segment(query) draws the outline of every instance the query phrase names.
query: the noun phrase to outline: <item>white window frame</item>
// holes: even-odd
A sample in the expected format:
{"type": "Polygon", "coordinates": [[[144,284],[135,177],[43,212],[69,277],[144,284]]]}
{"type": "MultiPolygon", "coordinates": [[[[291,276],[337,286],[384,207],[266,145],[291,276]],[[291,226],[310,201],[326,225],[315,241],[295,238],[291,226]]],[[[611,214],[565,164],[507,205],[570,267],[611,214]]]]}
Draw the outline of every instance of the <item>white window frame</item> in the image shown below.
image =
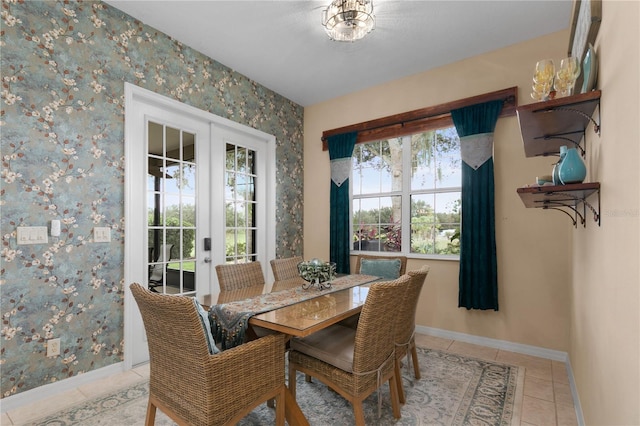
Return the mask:
{"type": "MultiPolygon", "coordinates": [[[[386,254],[391,255],[395,254],[418,259],[451,260],[459,261],[460,257],[459,254],[424,254],[411,252],[411,199],[413,195],[447,193],[457,192],[461,193],[462,189],[462,181],[458,187],[448,187],[428,189],[411,189],[411,173],[403,173],[402,187],[402,191],[393,191],[382,193],[369,193],[362,195],[354,196],[352,182],[354,181],[353,176],[354,171],[352,169],[349,188],[350,216],[350,234],[352,237],[354,231],[353,222],[353,210],[354,199],[374,198],[400,196],[402,212],[401,215],[401,232],[402,244],[401,251],[397,252],[386,252],[374,251],[354,250],[352,242],[350,245],[350,254],[386,254]]],[[[402,170],[411,170],[411,162],[412,160],[411,149],[405,149],[405,139],[402,142],[402,170]]],[[[397,137],[392,136],[380,139],[363,142],[361,144],[375,143],[397,137]]],[[[428,130],[421,130],[406,135],[396,136],[399,138],[405,138],[409,139],[414,134],[422,133],[428,130]]],[[[454,126],[439,127],[441,129],[447,129],[454,126]]]]}

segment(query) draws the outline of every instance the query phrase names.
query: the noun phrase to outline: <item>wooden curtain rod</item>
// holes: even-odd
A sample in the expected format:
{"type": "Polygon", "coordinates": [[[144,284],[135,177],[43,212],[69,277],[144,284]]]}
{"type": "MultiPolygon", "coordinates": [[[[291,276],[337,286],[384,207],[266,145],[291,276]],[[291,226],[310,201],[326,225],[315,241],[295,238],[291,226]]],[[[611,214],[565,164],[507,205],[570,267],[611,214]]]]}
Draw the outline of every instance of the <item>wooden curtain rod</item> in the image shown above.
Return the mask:
{"type": "Polygon", "coordinates": [[[358,132],[371,131],[394,126],[404,126],[412,122],[421,120],[441,118],[450,116],[450,111],[455,109],[495,100],[504,100],[504,105],[500,117],[515,115],[517,104],[517,87],[510,88],[479,95],[438,105],[368,121],[325,131],[322,133],[323,150],[327,150],[327,138],[334,135],[355,131],[358,132]]]}

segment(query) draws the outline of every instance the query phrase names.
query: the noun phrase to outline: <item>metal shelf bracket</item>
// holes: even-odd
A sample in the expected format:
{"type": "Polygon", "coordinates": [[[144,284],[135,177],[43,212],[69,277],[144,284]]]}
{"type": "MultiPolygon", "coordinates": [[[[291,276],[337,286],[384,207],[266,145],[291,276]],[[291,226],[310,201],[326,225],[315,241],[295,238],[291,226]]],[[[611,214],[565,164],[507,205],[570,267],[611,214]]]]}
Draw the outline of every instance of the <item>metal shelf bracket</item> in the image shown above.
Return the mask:
{"type": "MultiPolygon", "coordinates": [[[[594,126],[594,132],[599,135],[600,135],[600,125],[593,119],[591,115],[584,113],[584,112],[577,109],[566,107],[556,107],[552,110],[566,111],[578,114],[590,121],[594,126]]],[[[599,102],[598,100],[598,104],[599,106],[599,102]]]]}
{"type": "MultiPolygon", "coordinates": [[[[598,227],[601,225],[600,220],[600,193],[598,190],[597,194],[598,198],[598,207],[597,211],[585,198],[578,197],[570,193],[566,192],[557,192],[554,194],[560,195],[574,199],[577,202],[575,206],[566,205],[562,205],[562,207],[567,207],[574,211],[577,216],[581,219],[580,223],[586,228],[585,216],[586,218],[586,209],[588,208],[593,214],[593,220],[598,223],[598,227]],[[578,205],[582,205],[582,215],[578,210],[578,205]]],[[[578,227],[576,221],[574,218],[574,227],[578,227]]],[[[554,205],[551,201],[550,205],[554,205]]]]}

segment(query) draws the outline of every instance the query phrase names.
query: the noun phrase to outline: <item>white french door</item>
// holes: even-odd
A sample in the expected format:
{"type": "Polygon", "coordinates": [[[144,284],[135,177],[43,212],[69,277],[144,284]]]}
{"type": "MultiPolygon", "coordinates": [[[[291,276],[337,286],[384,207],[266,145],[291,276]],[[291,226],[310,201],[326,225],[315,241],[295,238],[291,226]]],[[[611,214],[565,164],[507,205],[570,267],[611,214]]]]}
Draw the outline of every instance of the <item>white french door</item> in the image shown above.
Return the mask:
{"type": "Polygon", "coordinates": [[[208,305],[216,302],[219,289],[214,268],[216,264],[260,261],[267,279],[270,273],[265,267],[275,254],[274,218],[275,214],[275,139],[271,136],[125,83],[126,108],[125,127],[125,217],[125,368],[148,361],[147,341],[140,314],[128,288],[129,283],[137,282],[159,293],[191,296],[208,305]]]}

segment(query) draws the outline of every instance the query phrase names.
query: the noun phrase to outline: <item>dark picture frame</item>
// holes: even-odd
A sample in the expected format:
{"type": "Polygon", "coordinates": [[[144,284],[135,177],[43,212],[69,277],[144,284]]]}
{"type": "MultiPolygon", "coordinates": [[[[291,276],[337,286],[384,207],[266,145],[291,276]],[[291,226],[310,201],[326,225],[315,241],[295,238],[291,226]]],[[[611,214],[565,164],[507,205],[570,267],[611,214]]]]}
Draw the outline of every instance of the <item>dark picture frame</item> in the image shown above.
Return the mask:
{"type": "MultiPolygon", "coordinates": [[[[602,0],[574,0],[573,4],[572,13],[570,35],[568,47],[568,56],[574,56],[578,58],[582,66],[585,55],[589,44],[594,45],[602,18],[602,0]]],[[[578,88],[582,86],[583,78],[582,72],[576,81],[575,86],[578,88]]]]}

